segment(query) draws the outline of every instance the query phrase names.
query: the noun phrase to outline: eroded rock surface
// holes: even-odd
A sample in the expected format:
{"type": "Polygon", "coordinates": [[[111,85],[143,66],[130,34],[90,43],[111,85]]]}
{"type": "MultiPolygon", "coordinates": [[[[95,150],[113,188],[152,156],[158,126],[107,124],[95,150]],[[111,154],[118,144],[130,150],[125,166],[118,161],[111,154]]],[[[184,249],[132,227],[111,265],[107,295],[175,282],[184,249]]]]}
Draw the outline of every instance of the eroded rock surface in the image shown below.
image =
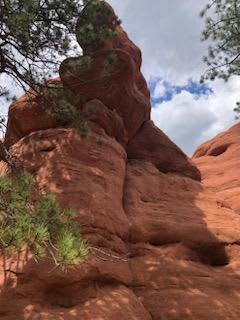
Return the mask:
{"type": "Polygon", "coordinates": [[[194,154],[193,159],[201,171],[204,185],[219,195],[222,199],[227,201],[230,206],[240,215],[240,185],[239,178],[240,156],[240,147],[239,143],[240,133],[240,124],[236,124],[228,130],[218,135],[214,138],[198,147],[194,154]]]}
{"type": "MultiPolygon", "coordinates": [[[[159,129],[150,120],[150,109],[149,92],[140,70],[141,62],[141,51],[130,41],[121,27],[116,26],[117,37],[105,41],[100,47],[83,46],[84,53],[92,56],[93,63],[90,70],[65,76],[72,58],[63,62],[60,73],[63,85],[82,99],[76,106],[82,114],[90,109],[96,110],[88,116],[89,132],[87,138],[83,139],[71,125],[62,127],[45,115],[44,107],[35,100],[31,105],[24,96],[10,108],[6,143],[13,155],[20,159],[25,169],[36,177],[39,193],[53,193],[63,207],[74,207],[78,213],[78,221],[82,227],[82,233],[90,245],[101,250],[91,252],[86,262],[65,272],[53,266],[53,262],[47,259],[38,264],[31,258],[16,275],[14,262],[10,267],[12,282],[3,288],[0,294],[0,319],[5,320],[91,320],[189,320],[207,320],[211,319],[226,320],[240,320],[240,249],[240,223],[238,193],[239,189],[239,146],[240,127],[236,126],[199,148],[192,161],[159,129]],[[116,73],[99,76],[101,65],[110,51],[116,53],[119,59],[116,73]]],[[[0,172],[6,172],[6,166],[0,163],[0,172]]],[[[3,277],[2,267],[0,269],[0,282],[3,277]]]]}
{"type": "Polygon", "coordinates": [[[164,173],[173,172],[192,178],[196,180],[201,180],[201,176],[200,172],[197,168],[187,156],[157,127],[154,125],[153,121],[146,121],[139,130],[136,134],[133,139],[131,139],[127,147],[128,159],[138,159],[145,160],[154,164],[159,171],[164,173]]]}
{"type": "MultiPolygon", "coordinates": [[[[56,121],[45,112],[45,108],[42,103],[40,96],[32,93],[27,93],[17,100],[12,103],[9,108],[8,114],[8,118],[7,129],[5,137],[5,144],[8,148],[19,140],[23,137],[37,130],[53,128],[57,126],[56,121]]],[[[58,80],[55,81],[58,82],[58,80]]]]}

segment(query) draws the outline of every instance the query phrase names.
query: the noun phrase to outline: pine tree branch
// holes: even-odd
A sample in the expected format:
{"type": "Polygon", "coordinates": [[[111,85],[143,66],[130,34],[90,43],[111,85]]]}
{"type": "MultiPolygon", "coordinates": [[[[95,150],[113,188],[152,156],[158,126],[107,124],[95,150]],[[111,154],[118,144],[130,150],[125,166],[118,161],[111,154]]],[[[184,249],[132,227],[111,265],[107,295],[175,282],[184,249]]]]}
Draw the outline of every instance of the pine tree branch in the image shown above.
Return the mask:
{"type": "Polygon", "coordinates": [[[0,141],[0,160],[4,161],[9,167],[14,174],[20,173],[18,172],[22,169],[20,169],[20,166],[11,154],[7,149],[4,144],[4,143],[0,141]]]}
{"type": "Polygon", "coordinates": [[[129,255],[130,257],[130,253],[128,253],[124,255],[119,255],[113,254],[108,252],[103,249],[97,247],[93,247],[92,246],[88,247],[90,251],[99,253],[104,255],[108,257],[107,259],[102,258],[98,256],[98,258],[104,259],[104,261],[114,261],[119,260],[125,262],[126,262],[130,260],[129,255]],[[109,260],[112,258],[114,260],[109,260]]]}
{"type": "Polygon", "coordinates": [[[2,49],[1,48],[0,46],[0,73],[3,73],[5,71],[6,67],[6,60],[2,49]]]}

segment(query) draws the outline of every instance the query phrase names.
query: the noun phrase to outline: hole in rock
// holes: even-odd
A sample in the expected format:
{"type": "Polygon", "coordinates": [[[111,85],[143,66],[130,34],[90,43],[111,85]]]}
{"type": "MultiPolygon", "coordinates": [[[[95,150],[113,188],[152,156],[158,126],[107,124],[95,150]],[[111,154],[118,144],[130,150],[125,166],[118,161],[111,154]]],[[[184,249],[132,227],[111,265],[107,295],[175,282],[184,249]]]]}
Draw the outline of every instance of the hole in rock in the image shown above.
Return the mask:
{"type": "Polygon", "coordinates": [[[40,152],[45,152],[43,153],[47,152],[45,153],[53,151],[55,148],[55,146],[45,146],[47,147],[42,147],[40,150],[40,152]]]}
{"type": "Polygon", "coordinates": [[[197,253],[200,260],[203,264],[210,265],[216,267],[220,267],[229,264],[229,258],[226,253],[225,248],[224,246],[218,245],[214,245],[210,246],[194,248],[194,251],[197,253]]]}
{"type": "Polygon", "coordinates": [[[54,282],[47,285],[43,291],[44,300],[46,304],[52,307],[70,308],[74,307],[79,304],[85,303],[88,300],[92,298],[96,298],[96,291],[97,285],[93,282],[89,280],[72,282],[66,282],[63,280],[59,282],[54,282]]]}
{"type": "Polygon", "coordinates": [[[162,162],[159,164],[157,164],[155,165],[157,169],[161,172],[165,174],[175,172],[175,170],[173,169],[175,169],[171,162],[170,160],[170,162],[166,161],[167,162],[162,162]]]}
{"type": "Polygon", "coordinates": [[[45,299],[48,304],[52,306],[55,306],[65,308],[70,308],[76,306],[78,303],[78,296],[74,290],[72,290],[69,286],[67,287],[54,287],[48,288],[45,292],[45,299]]]}
{"type": "Polygon", "coordinates": [[[210,151],[209,155],[212,156],[218,156],[224,153],[228,149],[229,145],[227,144],[223,145],[217,147],[210,151]]]}

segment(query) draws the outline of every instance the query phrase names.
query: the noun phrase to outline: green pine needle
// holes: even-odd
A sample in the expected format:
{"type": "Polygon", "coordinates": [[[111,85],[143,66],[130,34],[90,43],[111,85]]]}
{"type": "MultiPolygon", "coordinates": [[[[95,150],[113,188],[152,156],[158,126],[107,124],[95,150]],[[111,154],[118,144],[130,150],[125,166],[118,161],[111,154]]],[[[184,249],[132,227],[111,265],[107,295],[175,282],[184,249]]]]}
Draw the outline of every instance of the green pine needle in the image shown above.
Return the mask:
{"type": "Polygon", "coordinates": [[[29,174],[24,174],[13,179],[8,176],[0,175],[0,248],[6,252],[11,250],[17,252],[23,247],[28,247],[37,261],[43,259],[48,252],[56,264],[65,269],[69,265],[75,265],[81,263],[87,258],[88,252],[88,247],[81,237],[79,224],[74,220],[77,214],[75,210],[69,208],[62,211],[55,197],[51,195],[43,196],[37,201],[33,201],[32,196],[33,186],[34,188],[33,179],[29,174]]]}

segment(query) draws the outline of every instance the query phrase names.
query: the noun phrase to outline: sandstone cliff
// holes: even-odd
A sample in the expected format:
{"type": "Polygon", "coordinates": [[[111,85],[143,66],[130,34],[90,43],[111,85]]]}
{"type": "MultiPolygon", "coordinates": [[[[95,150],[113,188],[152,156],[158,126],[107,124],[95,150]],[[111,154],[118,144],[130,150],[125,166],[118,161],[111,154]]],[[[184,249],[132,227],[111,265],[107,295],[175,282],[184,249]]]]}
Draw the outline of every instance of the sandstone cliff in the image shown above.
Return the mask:
{"type": "Polygon", "coordinates": [[[39,97],[24,96],[10,106],[8,126],[5,142],[15,156],[21,159],[26,170],[34,175],[39,187],[39,192],[55,194],[62,206],[74,207],[78,212],[78,220],[82,226],[82,232],[89,244],[109,252],[109,257],[91,254],[85,263],[65,273],[57,269],[47,260],[38,264],[30,260],[16,277],[15,285],[5,288],[0,295],[0,319],[7,320],[76,320],[116,320],[176,320],[199,319],[238,320],[240,316],[240,289],[239,264],[240,222],[238,192],[240,187],[239,176],[239,125],[202,146],[196,152],[192,162],[150,119],[149,91],[140,70],[141,64],[141,51],[129,40],[127,34],[118,25],[115,38],[106,41],[96,48],[82,46],[84,54],[92,56],[92,64],[89,70],[76,72],[71,69],[71,59],[82,59],[78,57],[65,60],[60,69],[60,79],[54,80],[72,92],[72,97],[81,95],[81,103],[74,103],[80,112],[92,106],[96,111],[88,118],[89,130],[88,138],[84,139],[70,126],[60,126],[43,111],[47,106],[41,105],[39,97]],[[118,63],[114,72],[102,76],[100,70],[106,57],[113,52],[118,56],[118,63]],[[101,138],[101,144],[96,143],[101,138]]]}

